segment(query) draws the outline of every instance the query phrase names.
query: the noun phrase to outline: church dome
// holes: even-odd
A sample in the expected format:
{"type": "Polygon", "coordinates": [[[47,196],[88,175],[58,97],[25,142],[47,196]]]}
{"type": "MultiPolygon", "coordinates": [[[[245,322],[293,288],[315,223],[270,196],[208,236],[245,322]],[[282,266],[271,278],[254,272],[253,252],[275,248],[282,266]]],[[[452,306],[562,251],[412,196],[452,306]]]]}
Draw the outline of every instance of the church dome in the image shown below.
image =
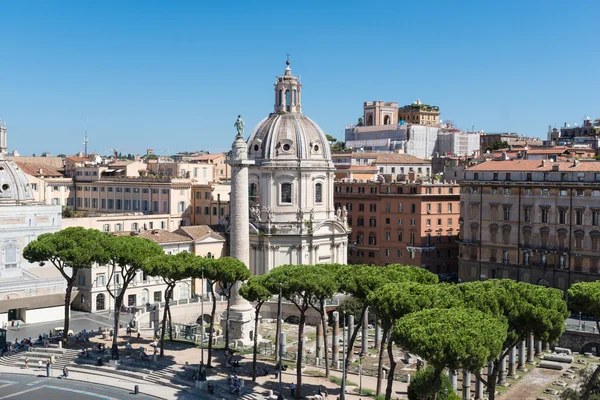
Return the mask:
{"type": "Polygon", "coordinates": [[[287,113],[277,114],[273,113],[259,123],[248,140],[248,155],[250,159],[268,159],[291,160],[301,159],[314,160],[331,160],[327,138],[319,126],[309,118],[301,113],[287,113]]]}
{"type": "Polygon", "coordinates": [[[11,204],[34,200],[33,194],[29,183],[24,173],[14,162],[3,159],[0,154],[0,205],[8,203],[11,204]]]}
{"type": "Polygon", "coordinates": [[[329,145],[325,135],[319,126],[301,112],[302,85],[299,81],[291,72],[290,63],[288,59],[284,75],[277,77],[274,85],[275,97],[274,112],[258,124],[247,141],[249,159],[258,160],[299,160],[331,161],[329,145]]]}

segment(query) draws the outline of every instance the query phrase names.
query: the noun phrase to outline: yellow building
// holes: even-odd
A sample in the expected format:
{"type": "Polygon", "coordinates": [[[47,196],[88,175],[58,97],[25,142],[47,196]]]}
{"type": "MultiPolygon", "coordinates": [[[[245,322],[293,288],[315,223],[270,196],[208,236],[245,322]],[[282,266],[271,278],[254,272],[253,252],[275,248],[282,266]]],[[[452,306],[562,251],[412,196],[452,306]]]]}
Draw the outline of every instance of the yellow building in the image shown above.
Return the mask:
{"type": "Polygon", "coordinates": [[[192,187],[192,225],[206,225],[213,226],[222,222],[229,213],[229,205],[231,186],[229,183],[222,184],[216,183],[211,183],[206,185],[196,185],[192,187]]]}
{"type": "Polygon", "coordinates": [[[420,99],[410,105],[407,105],[399,108],[398,113],[398,120],[409,124],[428,125],[434,125],[439,124],[439,107],[421,103],[420,99]]]}

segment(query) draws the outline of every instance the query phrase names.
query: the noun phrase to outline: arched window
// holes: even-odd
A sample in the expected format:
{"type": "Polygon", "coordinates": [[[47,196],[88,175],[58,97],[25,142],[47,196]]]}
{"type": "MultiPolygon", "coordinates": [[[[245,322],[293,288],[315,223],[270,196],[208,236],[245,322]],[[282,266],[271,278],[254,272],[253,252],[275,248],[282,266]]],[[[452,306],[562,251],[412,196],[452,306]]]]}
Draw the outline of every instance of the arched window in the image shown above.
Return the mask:
{"type": "Polygon", "coordinates": [[[278,105],[283,105],[282,95],[283,93],[282,89],[280,89],[278,95],[278,105]]]}
{"type": "Polygon", "coordinates": [[[291,94],[289,89],[285,91],[285,93],[286,111],[290,112],[291,98],[291,94]]]}
{"type": "Polygon", "coordinates": [[[369,126],[373,125],[373,116],[371,115],[369,115],[367,121],[367,125],[369,126]]]}
{"type": "Polygon", "coordinates": [[[257,195],[257,191],[258,187],[256,183],[251,183],[249,189],[249,200],[252,202],[256,202],[258,199],[257,195]]]}
{"type": "Polygon", "coordinates": [[[322,185],[321,183],[317,183],[315,186],[315,202],[317,203],[321,203],[322,201],[322,185]]]}
{"type": "Polygon", "coordinates": [[[387,114],[384,118],[384,125],[389,125],[390,123],[390,116],[388,115],[387,114]]]}
{"type": "Polygon", "coordinates": [[[292,184],[290,183],[282,183],[281,186],[281,203],[292,203],[292,184]]]}
{"type": "Polygon", "coordinates": [[[208,259],[214,258],[214,257],[211,252],[209,252],[206,257],[206,258],[210,258],[208,259]]]}
{"type": "Polygon", "coordinates": [[[293,105],[297,105],[297,91],[295,88],[293,91],[293,105]]]}
{"type": "Polygon", "coordinates": [[[97,295],[96,300],[96,310],[99,311],[105,310],[105,295],[101,293],[97,295]]]}

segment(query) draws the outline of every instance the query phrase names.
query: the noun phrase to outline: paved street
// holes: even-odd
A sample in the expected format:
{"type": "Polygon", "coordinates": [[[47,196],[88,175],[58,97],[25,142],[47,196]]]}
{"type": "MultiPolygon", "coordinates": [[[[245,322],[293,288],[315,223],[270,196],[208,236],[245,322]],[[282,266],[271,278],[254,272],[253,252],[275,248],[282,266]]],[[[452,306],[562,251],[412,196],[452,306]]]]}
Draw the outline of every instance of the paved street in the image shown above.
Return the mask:
{"type": "Polygon", "coordinates": [[[56,378],[45,378],[45,371],[36,376],[28,375],[4,374],[0,380],[0,399],[6,399],[10,398],[16,400],[37,398],[35,399],[56,400],[67,398],[77,400],[97,398],[106,400],[147,399],[155,398],[147,395],[135,395],[130,391],[108,386],[103,386],[89,383],[56,378]]]}
{"type": "MultiPolygon", "coordinates": [[[[76,311],[71,311],[71,324],[70,329],[75,333],[84,329],[97,331],[100,326],[112,328],[113,324],[113,318],[108,316],[108,313],[98,314],[94,314],[76,311]]],[[[46,333],[57,327],[62,327],[64,323],[63,319],[55,321],[36,324],[26,324],[21,326],[19,330],[13,329],[8,325],[7,340],[12,341],[16,338],[20,339],[31,337],[36,339],[39,334],[46,333]]],[[[124,325],[131,318],[126,314],[121,314],[121,324],[124,325]]]]}

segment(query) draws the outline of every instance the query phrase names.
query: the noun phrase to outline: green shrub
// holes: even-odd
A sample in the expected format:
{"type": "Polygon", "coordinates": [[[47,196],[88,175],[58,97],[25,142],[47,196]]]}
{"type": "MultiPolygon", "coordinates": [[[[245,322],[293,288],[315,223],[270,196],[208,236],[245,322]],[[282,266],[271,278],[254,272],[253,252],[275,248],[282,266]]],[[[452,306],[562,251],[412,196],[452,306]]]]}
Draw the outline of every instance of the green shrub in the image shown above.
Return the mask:
{"type": "Polygon", "coordinates": [[[441,376],[441,381],[436,382],[436,378],[434,375],[434,368],[430,366],[425,369],[422,369],[416,373],[409,384],[407,393],[409,400],[418,400],[429,399],[432,394],[437,390],[438,395],[438,399],[444,400],[444,390],[446,389],[448,394],[445,400],[460,400],[460,397],[454,393],[450,379],[447,374],[443,373],[441,376]]]}

